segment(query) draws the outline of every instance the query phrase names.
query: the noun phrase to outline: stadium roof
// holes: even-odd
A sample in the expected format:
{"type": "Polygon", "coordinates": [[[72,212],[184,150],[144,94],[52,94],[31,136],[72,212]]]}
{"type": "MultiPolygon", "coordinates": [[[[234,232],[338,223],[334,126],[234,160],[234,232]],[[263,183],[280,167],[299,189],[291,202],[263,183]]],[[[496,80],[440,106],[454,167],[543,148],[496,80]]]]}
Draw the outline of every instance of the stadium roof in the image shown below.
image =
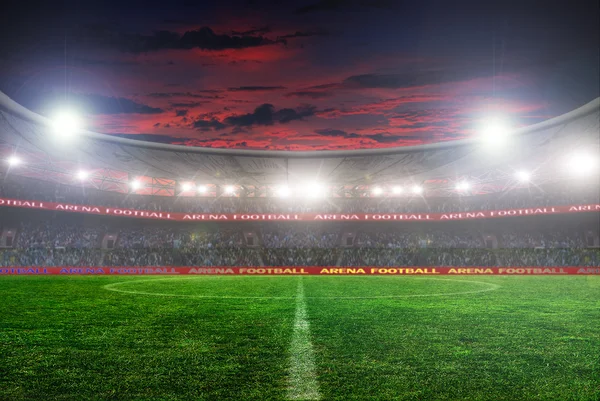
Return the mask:
{"type": "Polygon", "coordinates": [[[6,158],[14,152],[34,161],[45,170],[69,175],[77,166],[89,169],[109,169],[130,175],[218,184],[263,185],[275,185],[316,180],[320,182],[337,185],[364,185],[380,183],[424,182],[476,175],[503,168],[519,168],[525,163],[532,168],[559,158],[570,150],[587,149],[598,153],[600,130],[600,97],[567,114],[534,125],[513,131],[505,146],[485,144],[476,139],[471,139],[410,147],[343,151],[280,151],[203,148],[145,142],[85,131],[72,140],[60,140],[53,131],[50,120],[21,106],[0,91],[0,157],[6,158]]]}

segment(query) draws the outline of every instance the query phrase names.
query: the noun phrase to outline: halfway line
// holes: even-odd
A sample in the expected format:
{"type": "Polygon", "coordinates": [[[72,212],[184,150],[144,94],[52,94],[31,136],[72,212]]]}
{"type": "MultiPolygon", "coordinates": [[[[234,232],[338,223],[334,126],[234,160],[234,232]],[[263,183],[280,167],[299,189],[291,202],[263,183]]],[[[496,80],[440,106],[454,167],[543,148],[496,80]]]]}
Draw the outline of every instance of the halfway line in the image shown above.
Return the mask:
{"type": "Polygon", "coordinates": [[[296,304],[296,310],[294,328],[290,350],[290,357],[289,380],[287,398],[291,400],[319,400],[321,397],[317,380],[316,373],[314,352],[311,340],[310,329],[309,323],[307,317],[307,311],[304,293],[304,288],[302,278],[300,278],[297,289],[296,304]]]}

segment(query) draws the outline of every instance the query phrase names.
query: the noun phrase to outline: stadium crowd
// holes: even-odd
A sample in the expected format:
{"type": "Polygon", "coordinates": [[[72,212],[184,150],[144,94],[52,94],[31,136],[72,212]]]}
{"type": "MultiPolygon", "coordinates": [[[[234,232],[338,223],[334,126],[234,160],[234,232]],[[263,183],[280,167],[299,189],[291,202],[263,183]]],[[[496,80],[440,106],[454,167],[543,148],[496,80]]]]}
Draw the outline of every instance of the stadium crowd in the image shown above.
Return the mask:
{"type": "Polygon", "coordinates": [[[449,266],[502,266],[576,265],[600,266],[600,250],[589,246],[582,231],[575,229],[534,230],[530,229],[496,233],[494,246],[487,244],[481,231],[425,229],[418,231],[373,231],[356,224],[351,232],[345,227],[274,223],[254,227],[250,233],[259,240],[251,245],[246,242],[245,232],[238,228],[220,226],[221,230],[203,231],[162,225],[158,226],[132,227],[88,226],[66,223],[57,217],[40,223],[22,222],[18,228],[16,239],[11,247],[0,250],[0,266],[97,266],[101,265],[124,266],[262,266],[286,265],[291,266],[361,266],[365,265],[388,266],[409,266],[426,265],[449,266]],[[117,240],[111,249],[102,244],[104,236],[109,235],[117,240]],[[344,242],[350,235],[353,241],[344,242]]]}

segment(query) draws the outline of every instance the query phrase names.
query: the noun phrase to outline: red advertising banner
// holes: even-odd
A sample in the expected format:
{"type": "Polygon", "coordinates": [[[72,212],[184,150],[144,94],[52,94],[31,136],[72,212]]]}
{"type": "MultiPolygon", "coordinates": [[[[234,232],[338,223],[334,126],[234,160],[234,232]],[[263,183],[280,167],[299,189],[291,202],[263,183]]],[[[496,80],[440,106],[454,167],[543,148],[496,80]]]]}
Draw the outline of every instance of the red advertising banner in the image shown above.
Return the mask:
{"type": "Polygon", "coordinates": [[[58,211],[89,214],[104,216],[120,216],[134,218],[175,221],[218,221],[223,222],[234,221],[238,222],[243,221],[378,221],[445,221],[482,219],[532,215],[547,215],[589,212],[600,212],[600,204],[573,205],[533,208],[447,213],[427,213],[405,214],[398,213],[352,214],[316,214],[312,213],[294,214],[247,214],[216,214],[205,213],[199,214],[175,212],[161,212],[98,206],[78,205],[73,204],[0,198],[0,206],[33,209],[58,211]]]}
{"type": "Polygon", "coordinates": [[[258,276],[265,275],[401,275],[600,275],[600,267],[558,267],[554,266],[540,267],[442,267],[435,266],[417,267],[293,267],[286,266],[272,267],[175,267],[169,266],[159,267],[46,267],[28,266],[30,267],[0,267],[0,275],[254,275],[258,276]]]}

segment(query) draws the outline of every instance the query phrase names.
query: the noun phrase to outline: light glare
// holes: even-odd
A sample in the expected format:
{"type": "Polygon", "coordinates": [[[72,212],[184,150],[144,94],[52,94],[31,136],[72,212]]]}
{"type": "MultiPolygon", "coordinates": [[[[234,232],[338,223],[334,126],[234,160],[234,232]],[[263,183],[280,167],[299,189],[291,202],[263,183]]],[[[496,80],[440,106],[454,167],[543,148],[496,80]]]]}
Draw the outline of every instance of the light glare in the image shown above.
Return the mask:
{"type": "Polygon", "coordinates": [[[193,186],[191,183],[186,183],[188,182],[184,183],[183,183],[181,187],[182,191],[185,192],[192,190],[193,186]]]}
{"type": "Polygon", "coordinates": [[[20,164],[21,162],[21,160],[16,156],[10,156],[7,160],[8,164],[11,166],[16,166],[20,164]]]}
{"type": "Polygon", "coordinates": [[[229,185],[225,187],[224,190],[226,194],[233,194],[235,190],[235,188],[233,186],[229,185]]]}
{"type": "Polygon", "coordinates": [[[68,137],[72,136],[76,134],[82,129],[82,125],[81,118],[74,112],[70,110],[63,110],[56,115],[53,119],[52,125],[55,132],[57,134],[64,137],[68,137]]]}
{"type": "Polygon", "coordinates": [[[510,128],[506,121],[499,118],[493,118],[488,120],[483,123],[482,128],[480,132],[480,140],[489,145],[495,145],[497,146],[502,145],[506,142],[508,135],[510,132],[510,128]]]}
{"type": "Polygon", "coordinates": [[[598,158],[588,153],[583,152],[579,152],[570,155],[567,162],[567,166],[570,172],[575,175],[586,175],[591,173],[597,169],[599,163],[598,158]]]}
{"type": "Polygon", "coordinates": [[[417,185],[415,185],[414,187],[413,185],[412,192],[415,194],[421,194],[423,192],[423,188],[421,186],[417,185]]]}
{"type": "Polygon", "coordinates": [[[200,193],[206,193],[207,191],[207,187],[203,185],[199,185],[201,186],[198,186],[197,191],[200,193]]]}
{"type": "Polygon", "coordinates": [[[374,189],[373,187],[372,193],[377,196],[381,195],[382,193],[383,195],[383,189],[380,187],[375,187],[374,189]]]}
{"type": "Polygon", "coordinates": [[[399,186],[394,186],[392,190],[394,194],[399,194],[403,192],[403,188],[399,186]]]}
{"type": "Polygon", "coordinates": [[[525,171],[520,171],[516,173],[516,175],[517,179],[521,182],[529,182],[531,178],[531,174],[529,172],[525,171]]]}
{"type": "Polygon", "coordinates": [[[459,183],[456,186],[456,190],[461,191],[465,191],[469,189],[470,188],[470,184],[468,182],[464,181],[459,183]]]}
{"type": "Polygon", "coordinates": [[[288,197],[291,193],[290,189],[286,186],[281,186],[283,187],[278,188],[276,192],[279,197],[288,197]]]}
{"type": "Polygon", "coordinates": [[[139,189],[141,187],[141,183],[137,180],[133,180],[130,184],[132,189],[135,190],[139,189]]]}
{"type": "Polygon", "coordinates": [[[87,179],[89,175],[89,173],[87,171],[83,170],[79,170],[77,173],[77,178],[82,181],[87,179]]]}

